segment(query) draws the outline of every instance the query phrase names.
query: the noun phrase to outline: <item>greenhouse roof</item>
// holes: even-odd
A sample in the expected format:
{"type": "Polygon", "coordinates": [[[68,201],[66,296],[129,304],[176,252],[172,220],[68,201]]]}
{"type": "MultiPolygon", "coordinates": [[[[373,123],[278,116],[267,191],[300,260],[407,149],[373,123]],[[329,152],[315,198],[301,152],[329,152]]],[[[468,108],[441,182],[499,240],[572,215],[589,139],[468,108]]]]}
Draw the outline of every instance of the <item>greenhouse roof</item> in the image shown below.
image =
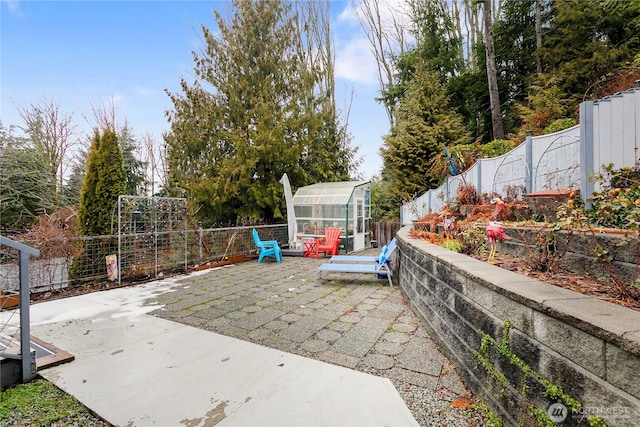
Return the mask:
{"type": "Polygon", "coordinates": [[[316,204],[331,205],[344,205],[348,204],[355,188],[362,185],[369,184],[371,181],[345,181],[341,182],[335,182],[319,183],[299,188],[293,197],[293,201],[294,205],[312,205],[316,204]]]}

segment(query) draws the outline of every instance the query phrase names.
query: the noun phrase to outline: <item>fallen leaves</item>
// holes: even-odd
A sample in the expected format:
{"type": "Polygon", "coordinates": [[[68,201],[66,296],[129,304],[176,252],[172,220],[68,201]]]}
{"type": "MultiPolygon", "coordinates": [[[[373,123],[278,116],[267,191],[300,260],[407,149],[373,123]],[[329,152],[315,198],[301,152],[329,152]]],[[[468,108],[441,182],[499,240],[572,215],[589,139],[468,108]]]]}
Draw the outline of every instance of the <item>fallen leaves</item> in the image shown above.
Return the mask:
{"type": "Polygon", "coordinates": [[[464,397],[460,397],[452,401],[450,405],[453,407],[458,408],[464,410],[468,410],[472,407],[473,403],[470,399],[464,397]]]}

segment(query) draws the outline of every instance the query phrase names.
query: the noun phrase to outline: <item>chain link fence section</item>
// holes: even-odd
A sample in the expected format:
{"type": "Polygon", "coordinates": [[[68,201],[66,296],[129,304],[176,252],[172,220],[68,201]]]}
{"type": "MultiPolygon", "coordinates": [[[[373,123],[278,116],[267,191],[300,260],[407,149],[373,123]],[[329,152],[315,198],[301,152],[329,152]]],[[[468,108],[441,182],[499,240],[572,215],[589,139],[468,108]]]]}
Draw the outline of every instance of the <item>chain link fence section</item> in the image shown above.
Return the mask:
{"type": "MultiPolygon", "coordinates": [[[[18,251],[8,246],[0,245],[0,295],[8,294],[14,292],[18,292],[20,283],[19,278],[18,251]]],[[[6,308],[2,305],[0,305],[0,309],[6,308]]]]}
{"type": "Polygon", "coordinates": [[[127,196],[118,196],[118,205],[117,240],[118,244],[117,261],[111,254],[104,259],[107,266],[107,274],[111,280],[117,272],[118,284],[124,279],[137,281],[158,277],[159,273],[167,270],[180,269],[186,273],[188,259],[187,254],[187,202],[184,198],[127,196]],[[113,265],[116,260],[118,268],[114,272],[113,265]]]}
{"type": "MultiPolygon", "coordinates": [[[[93,236],[89,237],[78,237],[70,239],[52,239],[48,241],[40,241],[24,240],[20,242],[41,250],[41,257],[31,261],[29,272],[30,292],[35,293],[50,291],[66,287],[73,281],[82,282],[99,281],[106,278],[105,259],[105,254],[117,252],[117,239],[113,236],[93,236]]],[[[19,284],[19,269],[7,247],[1,247],[0,252],[0,292],[17,291],[19,284]]]]}
{"type": "MultiPolygon", "coordinates": [[[[40,251],[41,257],[32,259],[30,263],[29,274],[30,289],[32,293],[51,290],[66,286],[70,280],[69,272],[72,265],[72,253],[79,253],[82,244],[76,239],[52,239],[46,242],[38,242],[31,239],[24,239],[19,241],[40,251]]],[[[0,246],[0,293],[18,291],[20,285],[19,278],[19,267],[15,250],[6,246],[0,246]]],[[[91,277],[90,265],[83,274],[91,277]]]]}
{"type": "MultiPolygon", "coordinates": [[[[241,254],[248,258],[256,256],[257,252],[252,236],[252,229],[256,227],[262,239],[280,241],[285,248],[288,238],[288,224],[215,228],[185,229],[181,227],[157,232],[157,236],[151,231],[143,231],[139,215],[135,224],[125,225],[132,230],[137,229],[137,233],[130,232],[112,235],[45,239],[20,239],[22,243],[40,250],[40,257],[31,260],[29,272],[31,293],[41,293],[69,287],[80,286],[90,283],[105,283],[117,281],[117,277],[110,282],[106,266],[109,254],[123,260],[122,281],[139,282],[174,273],[184,273],[186,268],[225,260],[225,258],[241,254]],[[119,255],[118,238],[125,249],[119,255]]],[[[15,250],[0,245],[0,293],[15,291],[19,286],[19,274],[15,250]]]]}
{"type": "Polygon", "coordinates": [[[190,234],[189,245],[190,250],[189,257],[190,263],[197,264],[219,261],[224,261],[229,255],[240,255],[251,256],[256,254],[256,248],[252,234],[252,229],[256,228],[262,240],[274,240],[281,242],[281,246],[288,242],[288,227],[286,223],[282,225],[258,226],[247,226],[204,229],[200,228],[196,233],[190,234]]]}

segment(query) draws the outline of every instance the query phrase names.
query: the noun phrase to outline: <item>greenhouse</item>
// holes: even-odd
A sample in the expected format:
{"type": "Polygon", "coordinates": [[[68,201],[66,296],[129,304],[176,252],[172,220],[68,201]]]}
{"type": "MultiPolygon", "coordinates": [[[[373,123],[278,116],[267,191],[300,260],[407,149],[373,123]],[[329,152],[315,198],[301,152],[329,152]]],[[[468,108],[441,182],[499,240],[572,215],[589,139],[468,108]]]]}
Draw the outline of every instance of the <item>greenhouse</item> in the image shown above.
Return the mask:
{"type": "Polygon", "coordinates": [[[299,188],[293,197],[293,202],[296,221],[296,234],[301,241],[316,239],[322,237],[326,228],[331,227],[339,227],[342,231],[340,249],[346,253],[371,247],[371,234],[370,230],[371,210],[371,181],[349,181],[345,182],[337,182],[321,183],[299,188]]]}

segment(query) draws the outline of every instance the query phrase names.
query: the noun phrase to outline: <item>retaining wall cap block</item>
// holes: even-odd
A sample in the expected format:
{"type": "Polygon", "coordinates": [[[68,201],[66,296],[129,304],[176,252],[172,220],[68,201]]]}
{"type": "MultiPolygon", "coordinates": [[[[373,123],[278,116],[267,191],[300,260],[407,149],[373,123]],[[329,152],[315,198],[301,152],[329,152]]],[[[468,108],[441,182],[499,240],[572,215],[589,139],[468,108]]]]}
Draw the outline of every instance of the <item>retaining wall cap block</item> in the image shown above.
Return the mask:
{"type": "Polygon", "coordinates": [[[482,306],[484,311],[490,312],[502,321],[509,320],[516,328],[527,332],[531,332],[531,322],[534,309],[524,304],[518,302],[515,298],[511,298],[507,295],[492,290],[485,286],[473,284],[471,281],[466,288],[466,296],[479,305],[482,306]]]}
{"type": "Polygon", "coordinates": [[[451,254],[456,254],[456,253],[448,249],[441,246],[430,243],[423,240],[414,238],[411,243],[417,248],[421,250],[426,251],[430,254],[438,259],[446,262],[450,257],[451,254]]]}
{"type": "Polygon", "coordinates": [[[577,365],[584,367],[591,372],[602,378],[605,378],[605,360],[604,356],[605,342],[588,332],[583,331],[569,324],[550,316],[535,312],[534,317],[533,326],[535,339],[572,361],[577,365]]]}
{"type": "MultiPolygon", "coordinates": [[[[478,280],[485,283],[482,284],[494,287],[500,287],[504,284],[521,283],[527,285],[535,282],[535,280],[514,272],[495,266],[483,261],[472,259],[477,262],[474,264],[467,262],[456,262],[454,265],[459,268],[471,268],[465,271],[471,279],[478,280]]],[[[459,259],[470,258],[465,255],[455,253],[459,259]]]]}
{"type": "Polygon", "coordinates": [[[589,333],[612,341],[626,350],[640,356],[640,312],[635,311],[618,305],[593,298],[577,298],[575,299],[546,301],[545,305],[550,308],[553,315],[559,318],[572,323],[589,333]]]}
{"type": "Polygon", "coordinates": [[[526,198],[545,197],[566,197],[570,196],[572,192],[579,195],[579,189],[568,188],[568,189],[541,190],[536,192],[530,193],[526,195],[526,198]]]}
{"type": "Polygon", "coordinates": [[[607,379],[609,382],[634,396],[640,396],[640,382],[637,381],[637,376],[627,374],[631,372],[635,373],[640,372],[640,359],[612,344],[606,344],[607,379]]]}
{"type": "Polygon", "coordinates": [[[572,291],[537,280],[522,277],[520,281],[504,282],[494,283],[489,286],[496,286],[498,291],[521,303],[535,308],[540,310],[544,308],[547,302],[552,301],[579,300],[586,300],[591,299],[587,296],[578,294],[572,291]]]}

